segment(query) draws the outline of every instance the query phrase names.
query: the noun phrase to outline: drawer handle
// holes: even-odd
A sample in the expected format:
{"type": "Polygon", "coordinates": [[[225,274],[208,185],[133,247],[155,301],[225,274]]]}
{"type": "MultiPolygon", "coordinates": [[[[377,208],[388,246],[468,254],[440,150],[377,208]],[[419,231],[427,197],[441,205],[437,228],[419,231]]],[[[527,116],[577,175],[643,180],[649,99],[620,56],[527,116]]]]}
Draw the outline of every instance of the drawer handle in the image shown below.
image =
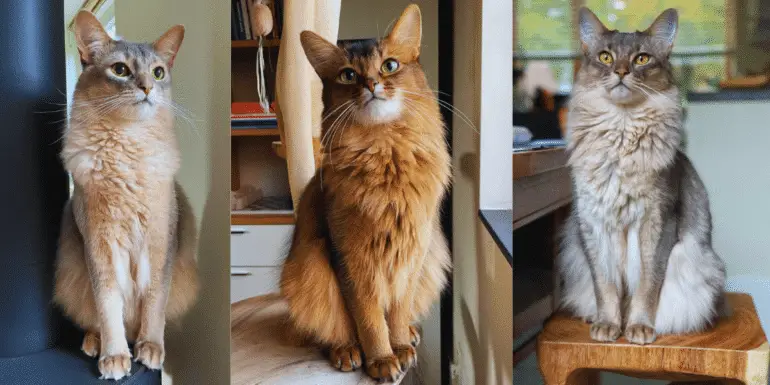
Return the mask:
{"type": "Polygon", "coordinates": [[[231,270],[231,276],[250,276],[253,274],[249,271],[245,270],[231,270]]]}
{"type": "Polygon", "coordinates": [[[239,227],[232,227],[231,230],[231,234],[239,235],[248,233],[247,229],[239,227]]]}

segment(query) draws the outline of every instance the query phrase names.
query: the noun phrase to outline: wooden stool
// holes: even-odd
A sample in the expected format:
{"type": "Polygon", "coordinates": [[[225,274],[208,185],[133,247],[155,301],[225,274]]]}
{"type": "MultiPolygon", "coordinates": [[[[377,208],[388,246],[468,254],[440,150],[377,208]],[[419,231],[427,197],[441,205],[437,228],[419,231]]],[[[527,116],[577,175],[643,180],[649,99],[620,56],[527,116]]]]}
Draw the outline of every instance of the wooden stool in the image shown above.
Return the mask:
{"type": "Polygon", "coordinates": [[[732,312],[729,318],[719,321],[714,328],[704,333],[684,336],[661,336],[652,344],[645,346],[630,344],[622,337],[614,343],[599,343],[590,338],[588,324],[564,314],[556,314],[547,321],[543,331],[538,338],[537,349],[539,367],[546,385],[599,385],[599,371],[614,372],[632,377],[687,382],[696,381],[719,384],[767,385],[770,356],[767,339],[763,331],[751,297],[746,294],[730,293],[726,296],[732,312]]]}

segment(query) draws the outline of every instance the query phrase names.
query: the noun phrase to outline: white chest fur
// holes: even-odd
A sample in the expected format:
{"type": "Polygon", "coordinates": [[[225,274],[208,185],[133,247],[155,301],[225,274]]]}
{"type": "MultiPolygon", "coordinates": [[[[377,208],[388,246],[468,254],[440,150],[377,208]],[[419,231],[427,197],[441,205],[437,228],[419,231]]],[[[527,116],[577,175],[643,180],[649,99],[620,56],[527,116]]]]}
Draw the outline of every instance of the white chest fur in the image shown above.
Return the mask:
{"type": "Polygon", "coordinates": [[[658,189],[662,172],[674,162],[679,142],[679,110],[675,104],[669,109],[661,109],[658,101],[650,101],[634,108],[620,108],[600,99],[594,100],[583,98],[584,102],[575,108],[570,116],[571,132],[570,145],[572,152],[570,160],[575,188],[576,206],[582,221],[592,228],[602,255],[606,276],[619,283],[621,274],[632,291],[637,285],[640,268],[640,230],[646,214],[659,202],[658,189]]]}

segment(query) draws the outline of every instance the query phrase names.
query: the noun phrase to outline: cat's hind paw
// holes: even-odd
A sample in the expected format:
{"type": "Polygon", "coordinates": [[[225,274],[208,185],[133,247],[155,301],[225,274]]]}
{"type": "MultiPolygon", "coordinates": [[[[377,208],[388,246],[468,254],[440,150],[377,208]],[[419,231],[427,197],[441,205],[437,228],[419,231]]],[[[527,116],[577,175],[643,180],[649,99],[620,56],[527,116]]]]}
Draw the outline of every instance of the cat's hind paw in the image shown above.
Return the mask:
{"type": "Polygon", "coordinates": [[[136,356],[135,361],[143,364],[150,369],[157,370],[161,370],[164,360],[165,353],[163,346],[149,341],[140,341],[135,344],[134,348],[135,356],[136,356]]]}
{"type": "Polygon", "coordinates": [[[400,369],[403,373],[407,371],[416,364],[417,360],[417,353],[415,347],[411,345],[406,345],[402,346],[393,347],[394,353],[398,358],[400,369]]]}
{"type": "Polygon", "coordinates": [[[415,347],[419,346],[419,345],[421,341],[421,336],[420,332],[421,332],[420,328],[414,325],[410,325],[409,329],[410,331],[410,341],[411,345],[415,347]]]}
{"type": "Polygon", "coordinates": [[[93,332],[87,331],[85,334],[81,347],[81,349],[87,356],[92,357],[96,357],[99,355],[100,343],[99,335],[93,332]]]}
{"type": "Polygon", "coordinates": [[[331,348],[329,354],[330,363],[334,367],[344,372],[348,372],[356,370],[362,366],[362,356],[360,348],[354,345],[336,348],[331,348]]]}

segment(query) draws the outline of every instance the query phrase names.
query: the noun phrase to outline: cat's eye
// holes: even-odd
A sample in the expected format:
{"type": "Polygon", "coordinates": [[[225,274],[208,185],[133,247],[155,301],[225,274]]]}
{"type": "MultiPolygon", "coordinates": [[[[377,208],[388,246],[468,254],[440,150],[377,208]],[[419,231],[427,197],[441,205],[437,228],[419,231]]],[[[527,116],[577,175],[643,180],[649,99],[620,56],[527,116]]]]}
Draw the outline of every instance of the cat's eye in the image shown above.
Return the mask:
{"type": "Polygon", "coordinates": [[[119,62],[112,65],[111,70],[116,76],[121,77],[126,77],[130,75],[130,71],[127,65],[123,63],[119,62]]]}
{"type": "Polygon", "coordinates": [[[381,69],[382,73],[387,74],[393,73],[397,71],[399,68],[399,62],[394,59],[389,59],[385,61],[384,61],[381,67],[381,69]]]}
{"type": "Polygon", "coordinates": [[[642,53],[642,54],[637,55],[634,61],[635,64],[638,65],[644,65],[650,62],[650,55],[642,53]]]}
{"type": "Polygon", "coordinates": [[[161,67],[156,67],[153,71],[153,75],[156,80],[162,80],[165,76],[165,70],[161,67]]]}
{"type": "Polygon", "coordinates": [[[341,71],[338,77],[339,82],[345,84],[352,84],[356,82],[357,76],[356,72],[353,69],[347,68],[341,71]]]}
{"type": "Polygon", "coordinates": [[[598,56],[600,61],[601,62],[608,65],[613,63],[614,59],[610,53],[606,51],[602,51],[598,56]]]}

